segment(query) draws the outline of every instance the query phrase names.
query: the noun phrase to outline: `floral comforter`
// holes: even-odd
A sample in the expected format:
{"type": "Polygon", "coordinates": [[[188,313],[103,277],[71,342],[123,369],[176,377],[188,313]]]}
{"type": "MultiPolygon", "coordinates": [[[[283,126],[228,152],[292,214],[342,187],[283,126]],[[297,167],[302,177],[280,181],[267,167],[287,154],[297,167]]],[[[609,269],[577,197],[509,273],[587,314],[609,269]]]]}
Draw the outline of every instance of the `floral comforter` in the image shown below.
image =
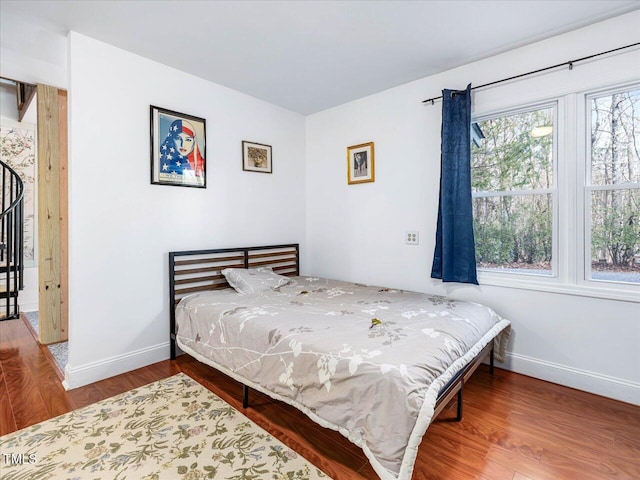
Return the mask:
{"type": "Polygon", "coordinates": [[[455,301],[438,296],[309,277],[293,277],[291,283],[274,291],[242,296],[229,289],[196,294],[183,298],[176,311],[178,345],[182,350],[253,388],[299,408],[320,425],[337,430],[364,450],[373,467],[382,479],[410,479],[419,444],[432,418],[438,391],[491,341],[503,344],[499,336],[508,336],[510,324],[488,307],[473,303],[455,301]]]}

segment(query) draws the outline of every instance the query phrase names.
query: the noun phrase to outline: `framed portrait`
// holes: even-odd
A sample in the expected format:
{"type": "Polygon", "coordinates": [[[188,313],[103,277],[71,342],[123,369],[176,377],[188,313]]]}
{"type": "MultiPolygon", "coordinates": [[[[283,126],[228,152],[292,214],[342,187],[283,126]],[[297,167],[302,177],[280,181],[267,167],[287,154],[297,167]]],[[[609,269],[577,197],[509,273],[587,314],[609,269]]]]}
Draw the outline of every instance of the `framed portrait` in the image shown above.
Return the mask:
{"type": "Polygon", "coordinates": [[[151,184],[206,188],[206,123],[205,119],[157,107],[151,106],[150,118],[151,128],[151,184]]]}
{"type": "Polygon", "coordinates": [[[266,173],[272,173],[272,146],[246,141],[242,141],[243,163],[243,170],[266,173]]]}
{"type": "Polygon", "coordinates": [[[347,148],[347,172],[348,184],[355,184],[375,181],[374,158],[374,142],[370,142],[348,147],[347,148]]]}

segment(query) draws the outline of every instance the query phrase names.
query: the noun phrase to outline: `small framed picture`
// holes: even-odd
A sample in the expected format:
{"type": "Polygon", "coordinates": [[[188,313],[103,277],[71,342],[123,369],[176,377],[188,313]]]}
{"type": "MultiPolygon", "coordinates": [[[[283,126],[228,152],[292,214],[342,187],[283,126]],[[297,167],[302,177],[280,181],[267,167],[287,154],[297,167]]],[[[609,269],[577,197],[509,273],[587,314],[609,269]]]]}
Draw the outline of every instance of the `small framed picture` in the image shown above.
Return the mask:
{"type": "Polygon", "coordinates": [[[243,170],[266,173],[272,173],[272,146],[246,141],[242,141],[243,161],[243,170]]]}
{"type": "Polygon", "coordinates": [[[374,158],[374,142],[369,142],[363,144],[347,147],[347,164],[348,184],[355,184],[375,181],[374,158]]]}
{"type": "Polygon", "coordinates": [[[205,119],[157,107],[151,105],[151,184],[206,188],[206,123],[205,119]]]}

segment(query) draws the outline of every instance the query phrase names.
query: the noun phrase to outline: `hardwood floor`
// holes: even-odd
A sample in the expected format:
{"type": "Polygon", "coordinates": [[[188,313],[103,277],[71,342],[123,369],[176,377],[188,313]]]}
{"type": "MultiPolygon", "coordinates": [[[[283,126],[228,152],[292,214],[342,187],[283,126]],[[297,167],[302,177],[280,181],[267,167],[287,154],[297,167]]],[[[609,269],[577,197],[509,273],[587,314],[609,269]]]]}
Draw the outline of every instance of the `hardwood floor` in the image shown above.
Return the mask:
{"type": "MultiPolygon", "coordinates": [[[[465,387],[464,419],[460,422],[447,421],[455,415],[455,404],[451,405],[428,429],[418,453],[413,479],[553,480],[564,479],[588,480],[619,479],[640,479],[640,408],[498,369],[492,377],[483,365],[465,387]]],[[[182,372],[193,378],[241,411],[241,387],[237,382],[185,355],[174,361],[165,361],[68,392],[64,390],[48,358],[21,320],[0,321],[0,431],[3,435],[139,386],[182,372]]],[[[256,392],[251,392],[250,407],[244,414],[323,470],[335,480],[373,479],[377,478],[361,450],[337,433],[318,426],[297,410],[256,392]]]]}

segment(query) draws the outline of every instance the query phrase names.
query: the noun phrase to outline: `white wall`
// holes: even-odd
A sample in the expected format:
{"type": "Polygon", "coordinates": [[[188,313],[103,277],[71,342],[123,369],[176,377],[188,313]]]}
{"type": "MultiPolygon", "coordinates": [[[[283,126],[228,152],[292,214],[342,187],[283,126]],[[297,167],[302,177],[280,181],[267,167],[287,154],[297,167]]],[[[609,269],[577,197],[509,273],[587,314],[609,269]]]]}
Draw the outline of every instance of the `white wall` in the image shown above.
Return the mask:
{"type": "MultiPolygon", "coordinates": [[[[462,89],[470,82],[477,85],[636,42],[640,13],[636,12],[405,85],[307,117],[306,141],[307,215],[307,242],[303,265],[304,271],[316,275],[451,295],[456,298],[480,301],[491,306],[512,322],[515,331],[506,367],[523,373],[640,405],[640,303],[635,303],[500,287],[445,286],[429,278],[435,238],[439,182],[441,103],[422,105],[421,100],[439,95],[443,88],[462,89]],[[349,186],[346,180],[346,146],[375,141],[375,182],[349,186]],[[410,230],[420,231],[420,246],[404,245],[404,233],[410,230]]],[[[492,88],[474,92],[474,113],[480,114],[583,90],[639,79],[640,54],[637,50],[580,64],[571,71],[567,69],[492,88]]],[[[576,162],[576,149],[574,145],[565,158],[576,162]]],[[[572,248],[568,239],[563,239],[565,252],[572,248]]]]}
{"type": "Polygon", "coordinates": [[[70,354],[66,373],[68,386],[72,388],[167,358],[169,332],[168,251],[235,246],[303,242],[305,233],[304,213],[304,117],[73,32],[69,37],[70,87],[70,194],[69,198],[70,354]],[[207,189],[150,185],[149,122],[150,104],[207,119],[207,189]],[[242,171],[241,140],[270,144],[273,148],[273,174],[242,171]]]}
{"type": "Polygon", "coordinates": [[[1,24],[0,33],[0,68],[1,76],[29,83],[43,83],[66,89],[67,85],[67,48],[66,33],[53,26],[34,21],[9,13],[3,12],[0,20],[1,24]]]}

